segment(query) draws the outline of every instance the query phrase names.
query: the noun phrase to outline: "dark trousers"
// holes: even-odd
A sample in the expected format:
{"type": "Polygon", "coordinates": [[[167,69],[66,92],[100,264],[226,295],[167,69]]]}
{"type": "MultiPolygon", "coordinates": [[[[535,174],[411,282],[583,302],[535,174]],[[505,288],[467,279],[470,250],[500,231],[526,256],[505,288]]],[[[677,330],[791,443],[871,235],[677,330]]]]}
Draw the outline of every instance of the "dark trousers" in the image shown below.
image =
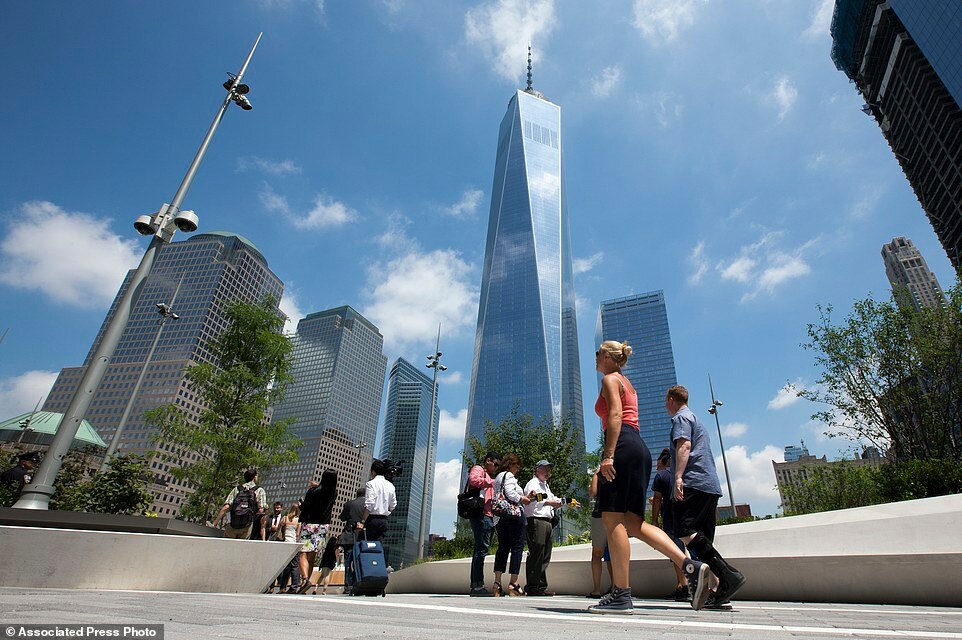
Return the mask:
{"type": "Polygon", "coordinates": [[[515,519],[500,518],[496,528],[498,539],[498,547],[495,558],[494,567],[495,572],[504,572],[507,566],[509,553],[510,553],[510,575],[518,574],[520,570],[525,539],[525,523],[523,517],[515,519]]]}
{"type": "Polygon", "coordinates": [[[537,593],[545,591],[548,585],[546,575],[546,571],[551,558],[552,546],[552,534],[553,528],[550,521],[541,519],[529,518],[527,522],[526,534],[528,549],[528,555],[526,565],[526,591],[530,593],[537,593]]]}
{"type": "Polygon", "coordinates": [[[474,549],[471,567],[471,588],[480,588],[484,586],[484,579],[483,575],[484,559],[488,553],[490,546],[493,528],[493,520],[491,516],[482,515],[471,518],[470,521],[474,538],[474,549]]]}
{"type": "Polygon", "coordinates": [[[351,545],[342,545],[343,552],[344,572],[344,587],[345,593],[348,592],[353,585],[353,544],[351,545]]]}
{"type": "Polygon", "coordinates": [[[363,533],[360,535],[360,539],[365,539],[369,541],[382,541],[386,534],[388,527],[387,516],[382,516],[370,515],[365,524],[366,539],[363,533]]]}
{"type": "Polygon", "coordinates": [[[299,564],[299,559],[300,553],[297,553],[284,569],[279,579],[279,586],[281,590],[285,589],[289,582],[291,588],[298,589],[301,585],[301,576],[299,564]]]}

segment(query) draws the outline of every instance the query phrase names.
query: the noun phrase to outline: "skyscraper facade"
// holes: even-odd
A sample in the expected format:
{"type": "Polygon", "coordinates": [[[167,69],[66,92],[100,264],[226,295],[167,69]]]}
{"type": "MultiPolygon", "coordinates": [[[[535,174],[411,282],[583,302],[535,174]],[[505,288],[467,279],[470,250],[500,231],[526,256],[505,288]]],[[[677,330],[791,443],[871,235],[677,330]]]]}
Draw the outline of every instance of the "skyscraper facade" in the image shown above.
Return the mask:
{"type": "Polygon", "coordinates": [[[439,414],[435,406],[432,433],[432,379],[404,358],[397,360],[391,368],[380,458],[403,463],[403,473],[394,479],[398,505],[388,521],[388,528],[385,538],[385,551],[388,564],[397,569],[411,564],[418,556],[418,541],[423,500],[428,501],[427,518],[424,524],[425,536],[429,533],[435,459],[427,460],[428,472],[425,476],[426,457],[436,451],[439,414]]]}
{"type": "Polygon", "coordinates": [[[951,262],[957,270],[962,264],[962,98],[962,2],[952,0],[837,0],[831,30],[833,40],[832,57],[837,67],[853,80],[865,101],[862,111],[874,117],[920,202],[951,262]]]}
{"type": "MultiPolygon", "coordinates": [[[[184,241],[167,244],[160,248],[155,264],[131,313],[130,319],[102,381],[91,402],[86,419],[108,443],[115,433],[159,328],[158,303],[171,303],[179,319],[166,322],[119,441],[117,452],[145,454],[157,451],[173,453],[171,445],[151,442],[156,430],[144,423],[142,416],[147,410],[171,404],[178,405],[190,419],[197,420],[204,407],[200,399],[186,383],[184,375],[188,366],[212,361],[209,344],[226,326],[222,310],[225,303],[232,301],[258,302],[267,294],[279,301],[283,292],[283,282],[269,269],[266,259],[250,241],[238,235],[221,232],[210,232],[195,235],[184,241]]],[[[132,269],[126,277],[82,366],[62,369],[44,405],[46,411],[65,412],[133,274],[132,269]]],[[[149,509],[161,515],[177,514],[190,489],[170,475],[173,464],[157,457],[149,463],[154,473],[154,502],[149,509]]],[[[193,461],[197,456],[187,451],[182,458],[193,461]]]]}
{"type": "Polygon", "coordinates": [[[896,300],[901,303],[906,301],[916,308],[945,306],[946,300],[943,292],[935,276],[920,253],[911,240],[903,237],[897,237],[883,246],[881,252],[888,279],[891,284],[896,300]]]}
{"type": "Polygon", "coordinates": [[[810,456],[809,452],[803,440],[800,445],[786,445],[784,448],[784,462],[794,462],[800,460],[801,458],[810,456]]]}
{"type": "Polygon", "coordinates": [[[303,497],[311,481],[318,482],[326,469],[336,470],[338,477],[332,531],[337,535],[343,526],[336,518],[343,506],[369,478],[387,363],[387,357],[382,353],[383,337],[377,327],[349,305],[310,314],[299,321],[294,339],[292,376],[295,380],[289,385],[284,400],[274,407],[273,420],[296,419],[290,429],[303,442],[296,462],[274,470],[263,480],[269,498],[289,504],[303,497]]]}
{"type": "Polygon", "coordinates": [[[622,371],[635,388],[638,396],[638,416],[641,435],[649,449],[654,462],[663,448],[669,447],[671,423],[665,408],[666,391],[677,382],[666,306],[663,291],[659,290],[652,292],[608,300],[601,303],[596,328],[596,342],[600,344],[607,340],[627,341],[634,351],[622,371]]]}
{"type": "Polygon", "coordinates": [[[528,87],[513,94],[500,126],[495,166],[468,406],[467,436],[482,437],[486,419],[496,423],[516,409],[537,418],[566,419],[572,425],[578,451],[584,448],[584,426],[567,207],[565,198],[560,107],[532,88],[528,87]]]}

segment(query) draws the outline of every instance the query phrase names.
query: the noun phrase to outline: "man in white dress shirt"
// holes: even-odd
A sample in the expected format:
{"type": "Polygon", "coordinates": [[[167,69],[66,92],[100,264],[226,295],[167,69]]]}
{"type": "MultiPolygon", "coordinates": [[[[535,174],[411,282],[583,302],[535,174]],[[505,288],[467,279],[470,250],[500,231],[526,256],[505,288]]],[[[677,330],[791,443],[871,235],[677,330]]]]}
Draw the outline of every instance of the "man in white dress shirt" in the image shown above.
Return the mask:
{"type": "Polygon", "coordinates": [[[376,458],[372,461],[371,472],[371,480],[365,484],[365,506],[362,521],[358,523],[357,528],[366,530],[366,539],[370,541],[379,541],[383,539],[387,530],[387,518],[397,505],[395,486],[385,478],[386,464],[381,460],[376,458]]]}
{"type": "Polygon", "coordinates": [[[532,501],[524,507],[527,522],[526,533],[528,552],[526,563],[526,595],[531,596],[554,596],[555,592],[547,590],[546,570],[551,558],[553,531],[552,520],[555,508],[562,507],[562,501],[553,494],[548,484],[551,474],[552,464],[546,460],[539,460],[536,465],[535,474],[525,487],[524,492],[532,501]]]}

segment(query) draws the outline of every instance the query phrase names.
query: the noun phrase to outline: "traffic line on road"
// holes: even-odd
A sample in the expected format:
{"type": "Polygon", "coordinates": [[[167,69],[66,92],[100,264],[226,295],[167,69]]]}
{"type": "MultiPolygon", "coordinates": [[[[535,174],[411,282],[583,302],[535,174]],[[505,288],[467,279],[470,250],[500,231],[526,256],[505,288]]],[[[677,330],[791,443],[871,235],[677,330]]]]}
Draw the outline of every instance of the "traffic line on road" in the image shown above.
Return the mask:
{"type": "MultiPolygon", "coordinates": [[[[320,605],[375,607],[439,612],[477,616],[506,617],[600,624],[607,622],[645,626],[674,627],[686,627],[732,631],[762,631],[792,633],[824,634],[854,636],[865,635],[893,637],[962,639],[962,633],[928,631],[827,627],[710,622],[680,619],[668,619],[632,616],[606,616],[585,614],[543,613],[512,611],[384,601],[379,599],[371,601],[358,599],[307,599],[320,605]]],[[[283,600],[292,603],[305,601],[297,596],[283,600]]]]}

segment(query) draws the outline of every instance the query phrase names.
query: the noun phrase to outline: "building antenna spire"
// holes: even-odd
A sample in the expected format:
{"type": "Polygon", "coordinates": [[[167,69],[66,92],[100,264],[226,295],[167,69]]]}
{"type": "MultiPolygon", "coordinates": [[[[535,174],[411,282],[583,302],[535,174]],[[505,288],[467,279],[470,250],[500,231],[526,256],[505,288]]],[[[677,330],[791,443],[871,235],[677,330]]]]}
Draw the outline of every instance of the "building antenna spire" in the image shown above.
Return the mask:
{"type": "Polygon", "coordinates": [[[528,46],[527,69],[527,86],[526,91],[531,92],[533,87],[532,86],[532,48],[530,42],[528,46]]]}

